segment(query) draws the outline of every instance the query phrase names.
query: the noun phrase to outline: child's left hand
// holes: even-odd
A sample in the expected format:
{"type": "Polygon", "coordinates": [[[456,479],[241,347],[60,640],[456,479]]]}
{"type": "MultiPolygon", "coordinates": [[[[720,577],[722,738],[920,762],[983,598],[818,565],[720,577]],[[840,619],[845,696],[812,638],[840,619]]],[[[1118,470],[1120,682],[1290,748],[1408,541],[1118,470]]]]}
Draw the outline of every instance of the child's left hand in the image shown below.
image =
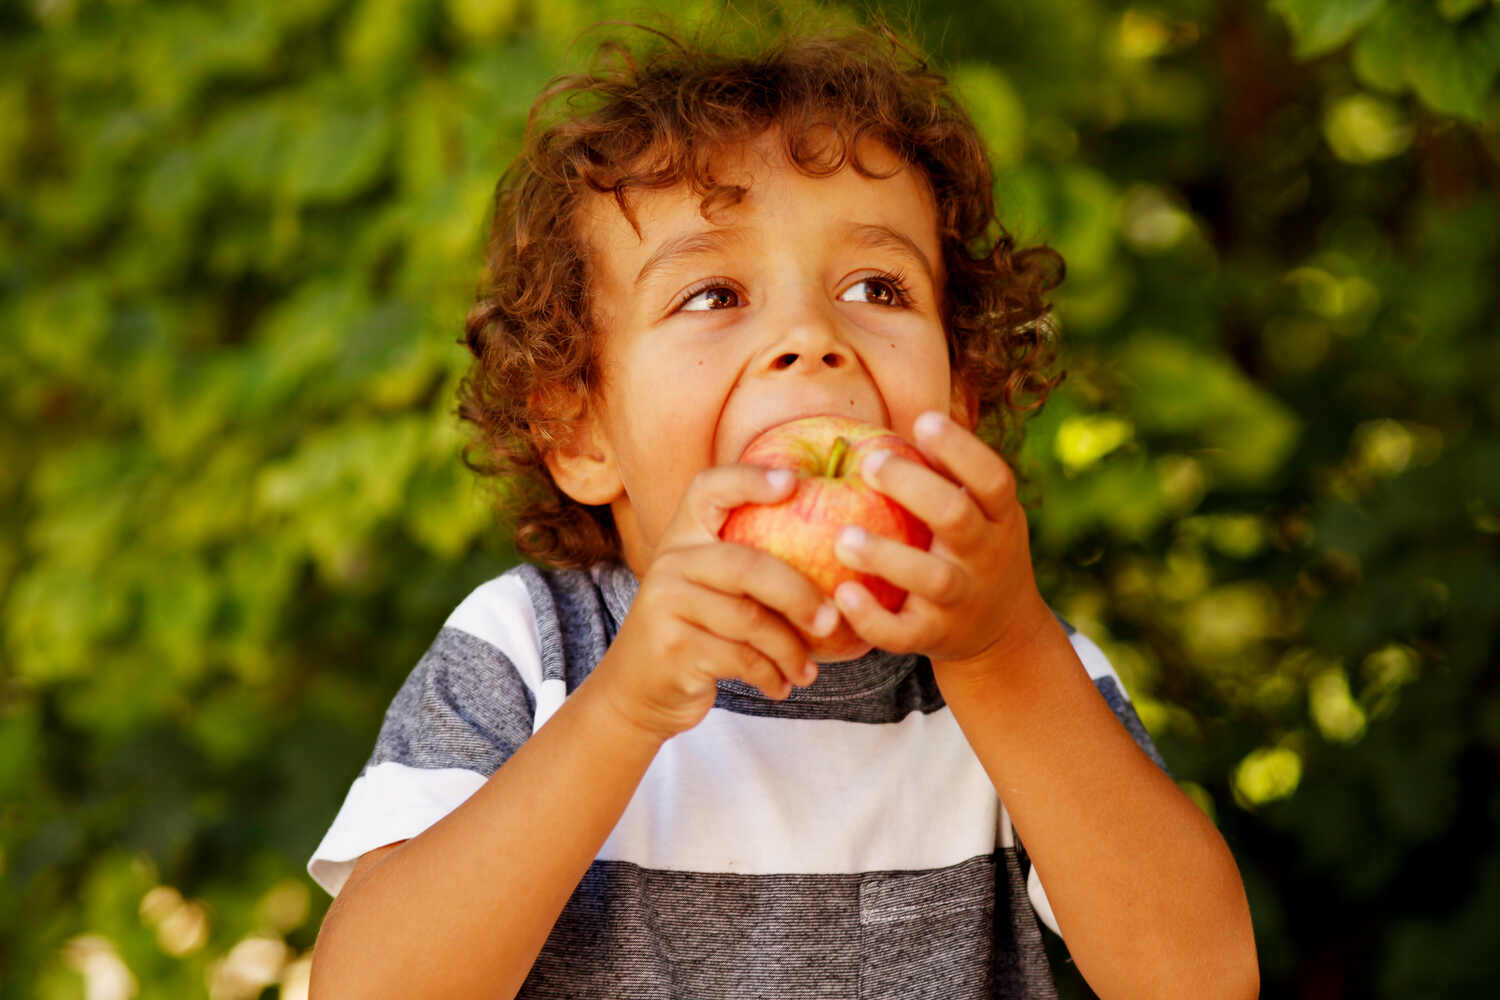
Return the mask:
{"type": "Polygon", "coordinates": [[[928,552],[854,528],[843,529],[835,553],[846,566],[883,577],[909,593],[899,612],[887,612],[859,583],[841,583],[834,600],[853,630],[876,647],[893,652],[919,652],[936,662],[975,660],[1029,638],[1050,615],[1037,592],[1030,557],[1025,515],[1017,498],[1015,477],[1004,460],[976,436],[943,414],[930,412],[919,417],[914,426],[915,443],[933,469],[890,455],[868,458],[860,471],[865,481],[927,523],[934,535],[928,552]]]}

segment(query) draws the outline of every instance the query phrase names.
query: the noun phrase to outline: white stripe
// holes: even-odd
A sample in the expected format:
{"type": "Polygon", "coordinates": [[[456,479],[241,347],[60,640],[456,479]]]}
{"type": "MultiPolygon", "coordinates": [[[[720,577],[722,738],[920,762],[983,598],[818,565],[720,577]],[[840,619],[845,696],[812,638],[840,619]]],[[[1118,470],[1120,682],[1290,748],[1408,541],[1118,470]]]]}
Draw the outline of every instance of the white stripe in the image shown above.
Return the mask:
{"type": "Polygon", "coordinates": [[[532,729],[534,734],[553,715],[562,704],[567,695],[565,679],[560,678],[552,678],[543,681],[536,693],[536,705],[532,729]]]}
{"type": "Polygon", "coordinates": [[[1118,675],[1100,647],[1081,632],[1076,631],[1069,637],[1075,652],[1083,664],[1091,679],[1096,681],[1103,677],[1113,678],[1124,693],[1124,685],[1120,683],[1118,675]]]}
{"type": "Polygon", "coordinates": [[[353,784],[331,826],[309,862],[308,870],[313,879],[333,896],[339,892],[359,858],[370,850],[398,841],[409,839],[427,829],[472,795],[486,780],[485,775],[462,769],[422,769],[387,761],[365,771],[353,784]]]}
{"type": "Polygon", "coordinates": [[[998,800],[988,779],[948,709],[929,714],[913,713],[897,724],[869,725],[835,721],[759,718],[713,709],[697,727],[669,741],[653,762],[622,817],[599,853],[599,859],[631,862],[647,868],[751,874],[800,873],[846,873],[944,867],[995,850],[998,800]]]}
{"type": "Polygon", "coordinates": [[[520,573],[511,571],[482,584],[467,596],[446,620],[445,626],[463,631],[496,647],[512,662],[533,695],[540,690],[543,678],[539,637],[531,602],[520,573]]]}
{"type": "Polygon", "coordinates": [[[1062,936],[1055,916],[1036,869],[1033,864],[1029,873],[1027,883],[1027,893],[1034,909],[1043,924],[1060,937],[1062,936]]]}

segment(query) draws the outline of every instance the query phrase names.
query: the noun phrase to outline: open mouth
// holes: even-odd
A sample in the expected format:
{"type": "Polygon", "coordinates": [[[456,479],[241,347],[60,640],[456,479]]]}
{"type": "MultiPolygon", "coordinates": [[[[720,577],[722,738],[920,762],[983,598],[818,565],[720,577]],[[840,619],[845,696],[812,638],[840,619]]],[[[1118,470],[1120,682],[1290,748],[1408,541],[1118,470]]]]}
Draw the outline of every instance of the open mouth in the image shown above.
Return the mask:
{"type": "Polygon", "coordinates": [[[888,429],[888,421],[881,419],[869,419],[861,415],[844,412],[824,410],[801,413],[765,423],[746,434],[735,453],[742,456],[750,445],[768,431],[800,421],[827,418],[852,421],[861,424],[878,426],[888,429]]]}

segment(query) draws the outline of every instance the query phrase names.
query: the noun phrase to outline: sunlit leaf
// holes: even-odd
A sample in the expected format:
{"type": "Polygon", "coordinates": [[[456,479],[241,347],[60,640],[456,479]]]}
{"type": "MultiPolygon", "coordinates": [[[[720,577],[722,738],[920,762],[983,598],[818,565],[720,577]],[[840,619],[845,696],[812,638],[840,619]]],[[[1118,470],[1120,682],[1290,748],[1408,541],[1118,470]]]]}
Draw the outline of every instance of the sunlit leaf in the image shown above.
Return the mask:
{"type": "Polygon", "coordinates": [[[483,42],[498,38],[511,24],[521,7],[521,0],[444,0],[444,8],[450,21],[466,39],[483,42]]]}
{"type": "Polygon", "coordinates": [[[397,72],[412,60],[424,41],[423,34],[434,5],[432,0],[361,0],[341,35],[344,60],[355,73],[368,77],[380,77],[397,72]]]}

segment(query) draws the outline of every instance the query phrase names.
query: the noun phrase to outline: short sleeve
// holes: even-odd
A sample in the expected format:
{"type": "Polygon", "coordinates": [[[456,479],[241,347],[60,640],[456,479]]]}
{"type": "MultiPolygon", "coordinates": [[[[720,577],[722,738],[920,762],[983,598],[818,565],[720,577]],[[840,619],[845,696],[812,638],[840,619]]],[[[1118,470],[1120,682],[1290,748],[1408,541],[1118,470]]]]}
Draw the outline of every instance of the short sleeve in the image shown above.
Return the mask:
{"type": "Polygon", "coordinates": [[[359,857],[372,849],[416,836],[468,799],[532,733],[541,683],[535,631],[523,585],[503,576],[476,590],[450,617],[395,696],[386,713],[372,753],[308,865],[309,874],[321,886],[336,896],[359,857]]]}
{"type": "MultiPolygon", "coordinates": [[[[1166,765],[1134,709],[1116,672],[1103,652],[1094,642],[1065,623],[1074,648],[1095,686],[1116,717],[1146,755],[1166,772],[1166,765]]],[[[1028,860],[1025,864],[1027,871],[1027,894],[1039,918],[1049,928],[1060,935],[1057,922],[1039,876],[1028,860]]]]}

